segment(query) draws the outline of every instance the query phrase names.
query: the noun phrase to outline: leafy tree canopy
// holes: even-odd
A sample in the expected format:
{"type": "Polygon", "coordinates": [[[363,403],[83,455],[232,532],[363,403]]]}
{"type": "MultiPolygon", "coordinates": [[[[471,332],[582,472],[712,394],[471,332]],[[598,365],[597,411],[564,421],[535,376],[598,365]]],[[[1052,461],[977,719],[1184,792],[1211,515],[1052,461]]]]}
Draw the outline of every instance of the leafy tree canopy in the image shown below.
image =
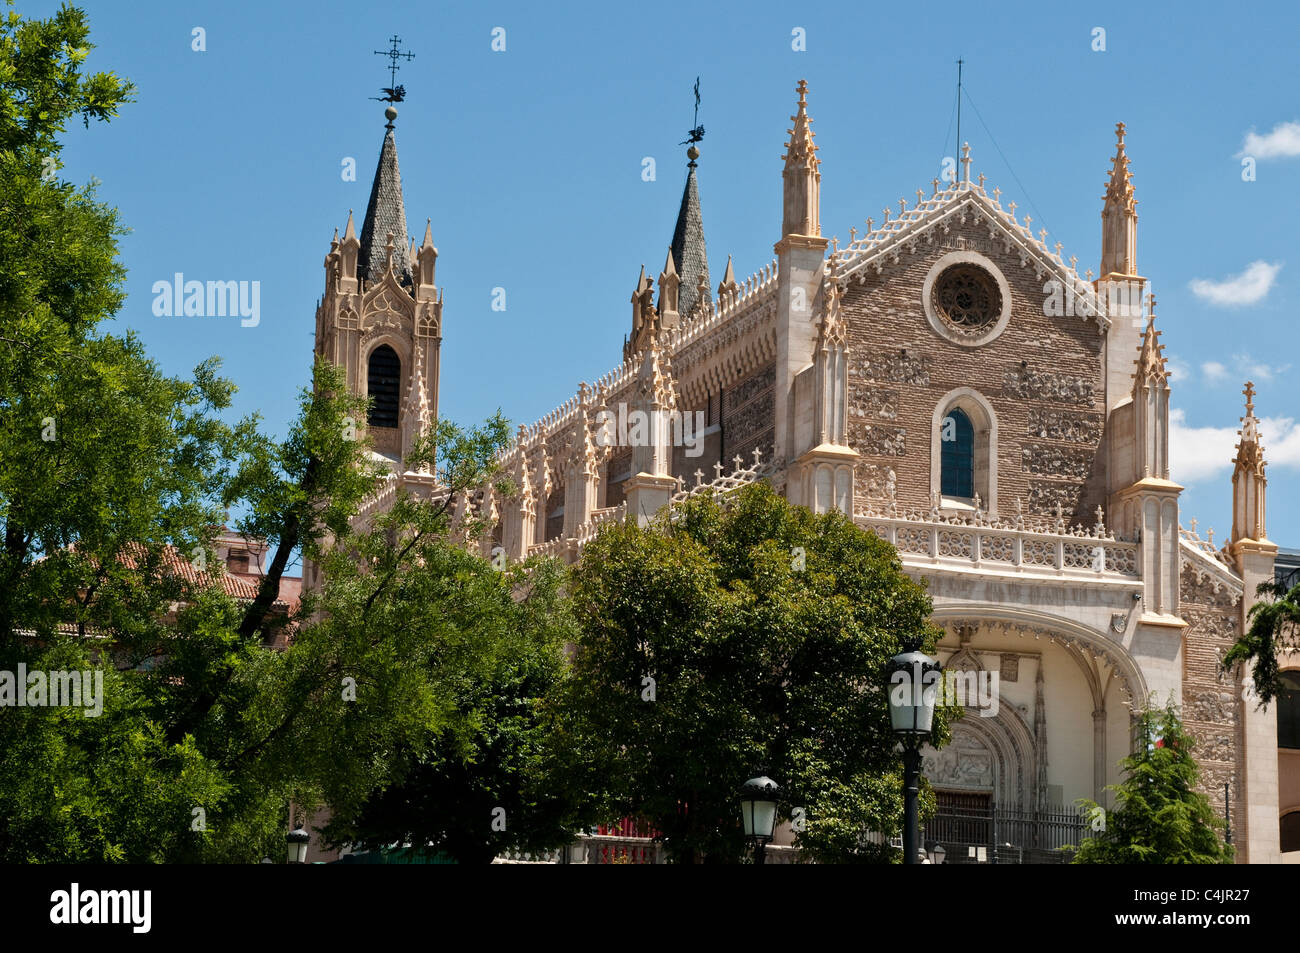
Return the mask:
{"type": "MultiPolygon", "coordinates": [[[[882,859],[891,852],[863,841],[865,831],[895,832],[901,828],[901,760],[890,725],[883,683],[885,664],[913,636],[932,653],[939,631],[927,622],[932,606],[923,589],[904,574],[894,548],[837,513],[818,516],[790,505],[763,482],[746,488],[724,503],[703,495],[686,502],[671,519],[643,528],[632,525],[606,527],[585,549],[572,592],[580,631],[571,678],[554,709],[559,757],[567,761],[565,776],[599,802],[608,817],[640,816],[663,836],[669,856],[677,860],[735,861],[745,855],[737,798],[738,786],[760,768],[781,784],[784,816],[801,807],[806,825],[797,841],[817,859],[836,861],[882,859]]],[[[947,740],[941,712],[937,740],[947,740]]]]}

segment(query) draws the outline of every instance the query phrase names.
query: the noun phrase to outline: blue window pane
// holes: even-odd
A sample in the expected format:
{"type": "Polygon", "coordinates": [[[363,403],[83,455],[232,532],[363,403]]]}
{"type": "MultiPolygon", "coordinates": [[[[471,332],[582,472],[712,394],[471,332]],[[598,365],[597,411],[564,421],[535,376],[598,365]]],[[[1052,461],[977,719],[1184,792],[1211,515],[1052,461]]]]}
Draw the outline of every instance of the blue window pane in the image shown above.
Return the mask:
{"type": "Polygon", "coordinates": [[[943,496],[970,498],[974,495],[973,477],[974,465],[974,436],[972,424],[967,414],[960,409],[954,408],[940,421],[941,473],[941,492],[943,496]]]}

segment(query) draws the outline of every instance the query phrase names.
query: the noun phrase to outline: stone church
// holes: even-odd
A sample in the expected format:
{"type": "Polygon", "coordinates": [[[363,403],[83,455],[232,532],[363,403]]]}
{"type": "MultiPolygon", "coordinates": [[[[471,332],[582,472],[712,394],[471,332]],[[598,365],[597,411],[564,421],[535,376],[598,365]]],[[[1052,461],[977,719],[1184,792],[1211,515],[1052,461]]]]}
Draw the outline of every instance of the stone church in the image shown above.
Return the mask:
{"type": "MultiPolygon", "coordinates": [[[[711,288],[695,145],[689,149],[685,186],[670,248],[657,279],[642,270],[631,294],[631,322],[622,357],[607,373],[519,432],[499,461],[521,491],[510,499],[486,489],[455,505],[459,520],[472,512],[494,527],[479,545],[516,561],[538,552],[574,561],[603,522],[644,521],[688,495],[767,479],[791,501],[819,512],[837,508],[896,547],[907,573],[926,582],[945,636],[939,654],[947,669],[995,680],[996,704],[958,721],[951,746],[925,757],[925,774],[951,813],[985,824],[970,841],[1013,841],[987,824],[1066,811],[1081,797],[1114,806],[1104,786],[1120,781],[1118,761],[1135,746],[1133,707],[1174,696],[1196,738],[1205,792],[1221,815],[1228,806],[1239,862],[1280,862],[1279,817],[1297,805],[1280,804],[1277,715],[1257,709],[1241,677],[1221,674],[1218,661],[1242,629],[1257,583],[1272,578],[1276,546],[1266,537],[1264,458],[1249,384],[1232,482],[1233,526],[1222,547],[1183,528],[1168,458],[1170,383],[1154,310],[1138,267],[1135,191],[1121,123],[1103,201],[1099,268],[1085,274],[979,175],[972,179],[969,146],[950,181],[934,180],[841,246],[822,235],[819,192],[822,173],[803,81],[783,157],[781,217],[772,260],[739,281],[729,257],[719,283],[711,288]],[[649,426],[608,426],[631,415],[649,426]]],[[[430,226],[418,245],[408,236],[391,108],[361,233],[350,215],[325,258],[326,286],[316,314],[316,352],[345,368],[351,388],[374,399],[367,426],[393,474],[368,507],[382,510],[399,491],[438,494],[433,474],[406,472],[401,462],[415,436],[436,418],[444,304],[430,226]]]]}

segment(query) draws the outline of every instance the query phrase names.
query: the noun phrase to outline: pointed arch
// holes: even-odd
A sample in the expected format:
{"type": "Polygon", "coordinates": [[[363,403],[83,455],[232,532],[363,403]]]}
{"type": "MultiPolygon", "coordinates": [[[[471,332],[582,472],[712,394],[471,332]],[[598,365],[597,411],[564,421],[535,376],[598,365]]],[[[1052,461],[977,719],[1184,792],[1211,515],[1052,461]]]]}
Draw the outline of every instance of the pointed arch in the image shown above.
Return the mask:
{"type": "Polygon", "coordinates": [[[367,358],[367,369],[366,392],[372,402],[368,415],[368,426],[396,429],[399,424],[401,402],[402,362],[396,351],[386,343],[381,343],[371,350],[367,358]]]}
{"type": "Polygon", "coordinates": [[[992,516],[997,514],[997,478],[998,420],[992,406],[984,396],[972,388],[962,386],[945,394],[936,405],[932,420],[931,465],[931,499],[940,499],[940,505],[958,508],[972,507],[977,493],[983,510],[992,516]],[[969,493],[949,492],[969,488],[969,493]]]}

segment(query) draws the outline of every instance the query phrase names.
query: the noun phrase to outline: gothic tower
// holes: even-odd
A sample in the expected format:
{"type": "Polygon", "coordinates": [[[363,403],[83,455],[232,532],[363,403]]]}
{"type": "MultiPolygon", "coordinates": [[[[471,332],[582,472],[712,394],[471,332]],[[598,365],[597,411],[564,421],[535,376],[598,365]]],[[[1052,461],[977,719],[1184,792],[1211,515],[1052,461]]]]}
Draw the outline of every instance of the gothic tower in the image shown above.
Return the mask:
{"type": "Polygon", "coordinates": [[[365,427],[373,439],[374,449],[390,460],[396,472],[404,472],[400,462],[409,453],[418,434],[436,420],[442,319],[442,294],[435,284],[436,252],[429,223],[418,249],[407,233],[394,129],[397,110],[390,105],[386,110],[387,125],[359,237],[350,211],[341,241],[336,232],[325,260],[326,287],[316,315],[316,353],[345,369],[349,389],[372,400],[365,427]]]}

